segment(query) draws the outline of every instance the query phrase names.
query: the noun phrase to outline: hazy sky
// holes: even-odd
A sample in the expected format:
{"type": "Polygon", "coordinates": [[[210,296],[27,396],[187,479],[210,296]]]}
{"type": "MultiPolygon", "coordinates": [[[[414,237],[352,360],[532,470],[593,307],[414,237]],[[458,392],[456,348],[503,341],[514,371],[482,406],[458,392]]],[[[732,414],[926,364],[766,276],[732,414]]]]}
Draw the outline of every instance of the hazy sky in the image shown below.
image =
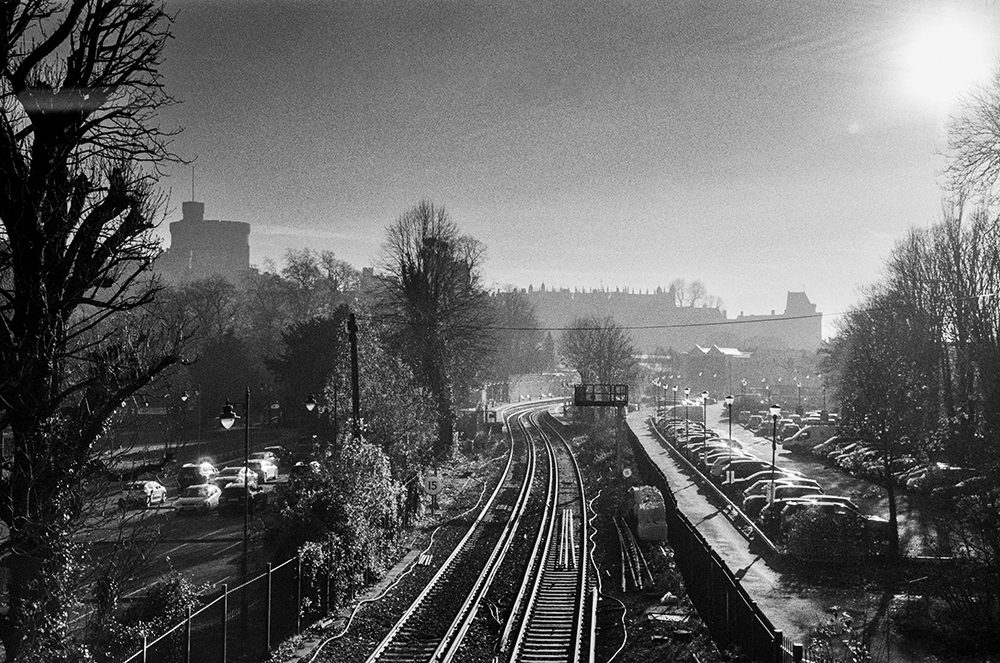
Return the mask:
{"type": "MultiPolygon", "coordinates": [[[[488,245],[487,278],[497,284],[655,288],[677,278],[702,279],[732,315],[782,310],[787,290],[805,290],[822,312],[841,312],[857,301],[860,287],[876,278],[892,245],[911,225],[927,226],[940,216],[945,121],[956,96],[994,62],[1000,45],[1000,6],[993,2],[794,0],[733,3],[724,0],[637,2],[335,2],[331,0],[167,0],[178,16],[165,60],[166,86],[182,103],[161,115],[164,124],[185,128],[173,147],[183,157],[196,158],[196,198],[205,202],[207,217],[251,222],[251,263],[280,258],[288,247],[328,249],[358,267],[375,264],[386,225],[423,198],[445,206],[463,230],[488,245]]],[[[191,167],[177,166],[166,181],[175,210],[191,196],[191,167]]]]}

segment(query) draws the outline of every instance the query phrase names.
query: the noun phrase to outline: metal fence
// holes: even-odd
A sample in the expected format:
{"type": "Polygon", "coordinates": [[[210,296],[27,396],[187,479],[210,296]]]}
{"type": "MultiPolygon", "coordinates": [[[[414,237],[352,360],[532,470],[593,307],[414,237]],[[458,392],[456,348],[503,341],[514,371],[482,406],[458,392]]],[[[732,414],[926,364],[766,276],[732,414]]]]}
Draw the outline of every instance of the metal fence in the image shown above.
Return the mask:
{"type": "Polygon", "coordinates": [[[266,572],[232,589],[223,584],[221,593],[196,610],[190,611],[186,619],[154,639],[144,639],[140,650],[123,659],[121,663],[222,663],[263,660],[274,645],[294,635],[328,613],[336,598],[331,595],[331,577],[325,573],[308,573],[300,558],[296,557],[274,567],[269,564],[266,572]]]}
{"type": "Polygon", "coordinates": [[[679,509],[663,472],[646,454],[634,433],[628,429],[627,434],[639,472],[645,481],[659,488],[665,500],[668,541],[673,549],[677,567],[683,577],[687,594],[721,650],[736,645],[753,661],[784,663],[803,660],[802,646],[786,643],[781,630],[776,629],[702,535],[679,509]]]}

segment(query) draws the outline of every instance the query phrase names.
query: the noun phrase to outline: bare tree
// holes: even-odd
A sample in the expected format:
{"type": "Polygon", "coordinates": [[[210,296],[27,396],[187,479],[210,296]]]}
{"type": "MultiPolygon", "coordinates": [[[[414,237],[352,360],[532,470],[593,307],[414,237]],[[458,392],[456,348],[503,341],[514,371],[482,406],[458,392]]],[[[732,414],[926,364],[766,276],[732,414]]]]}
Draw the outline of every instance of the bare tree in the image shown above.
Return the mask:
{"type": "Polygon", "coordinates": [[[281,273],[285,283],[293,320],[297,322],[305,321],[315,316],[331,316],[338,306],[347,302],[347,292],[357,288],[358,274],[349,264],[337,258],[332,251],[315,252],[307,248],[300,251],[289,249],[285,256],[286,264],[281,273]]]}
{"type": "Polygon", "coordinates": [[[487,295],[481,284],[480,269],[484,254],[483,245],[471,237],[460,235],[457,226],[442,208],[425,201],[404,214],[388,228],[382,251],[382,291],[386,301],[386,321],[391,329],[395,347],[399,348],[421,382],[435,398],[439,428],[438,453],[448,453],[452,450],[456,394],[466,394],[480,368],[485,364],[490,350],[490,338],[483,330],[494,321],[487,295]]]}
{"type": "Polygon", "coordinates": [[[681,307],[692,307],[702,303],[712,307],[719,308],[723,302],[718,297],[709,295],[707,288],[702,281],[696,280],[689,283],[682,279],[676,279],[670,283],[670,288],[673,293],[676,306],[681,307]]]}
{"type": "Polygon", "coordinates": [[[81,510],[79,485],[96,440],[121,402],[179,359],[179,338],[140,312],[157,290],[146,274],[159,246],[152,233],[163,201],[153,189],[158,164],[171,157],[166,146],[171,135],[155,125],[155,111],[172,100],[164,93],[158,69],[171,22],[159,3],[148,0],[74,0],[62,4],[44,0],[0,1],[0,312],[0,422],[13,430],[12,454],[0,481],[0,516],[9,528],[9,606],[0,619],[0,634],[9,660],[19,658],[29,637],[32,657],[54,657],[67,628],[60,618],[68,598],[59,591],[68,568],[64,531],[81,510]]]}
{"type": "Polygon", "coordinates": [[[498,328],[494,335],[494,345],[495,349],[493,370],[495,377],[505,378],[511,375],[541,371],[551,362],[551,355],[546,359],[543,349],[544,337],[539,327],[534,307],[519,290],[512,290],[494,295],[491,300],[496,310],[498,328]]]}
{"type": "Polygon", "coordinates": [[[604,318],[590,317],[577,318],[562,336],[560,344],[561,353],[570,365],[576,368],[584,382],[611,383],[632,381],[635,377],[637,368],[635,357],[637,351],[630,335],[609,316],[604,318]]]}
{"type": "Polygon", "coordinates": [[[952,121],[948,131],[948,141],[950,162],[947,170],[953,188],[960,193],[998,193],[997,186],[1000,182],[1000,67],[998,67],[989,83],[983,86],[966,101],[962,110],[952,121]]]}

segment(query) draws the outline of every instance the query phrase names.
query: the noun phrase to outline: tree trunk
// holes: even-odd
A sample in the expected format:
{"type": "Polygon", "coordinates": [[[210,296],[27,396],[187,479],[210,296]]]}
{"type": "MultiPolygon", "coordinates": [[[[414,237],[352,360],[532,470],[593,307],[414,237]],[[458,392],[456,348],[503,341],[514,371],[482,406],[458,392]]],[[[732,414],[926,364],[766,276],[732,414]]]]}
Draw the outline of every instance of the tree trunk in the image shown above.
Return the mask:
{"type": "Polygon", "coordinates": [[[889,509],[889,555],[891,559],[897,558],[899,554],[899,545],[898,522],[895,488],[891,473],[887,473],[885,482],[889,509]]]}

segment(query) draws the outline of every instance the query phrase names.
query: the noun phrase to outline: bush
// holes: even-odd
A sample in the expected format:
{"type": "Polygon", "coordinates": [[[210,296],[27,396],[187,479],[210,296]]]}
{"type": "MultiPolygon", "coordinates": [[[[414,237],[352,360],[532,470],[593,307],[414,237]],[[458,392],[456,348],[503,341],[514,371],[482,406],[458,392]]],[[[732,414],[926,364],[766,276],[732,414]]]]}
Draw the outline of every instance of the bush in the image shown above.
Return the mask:
{"type": "Polygon", "coordinates": [[[854,559],[867,553],[867,534],[863,517],[846,510],[832,510],[818,506],[809,506],[794,514],[788,520],[786,549],[789,554],[806,560],[821,560],[854,559]]]}

